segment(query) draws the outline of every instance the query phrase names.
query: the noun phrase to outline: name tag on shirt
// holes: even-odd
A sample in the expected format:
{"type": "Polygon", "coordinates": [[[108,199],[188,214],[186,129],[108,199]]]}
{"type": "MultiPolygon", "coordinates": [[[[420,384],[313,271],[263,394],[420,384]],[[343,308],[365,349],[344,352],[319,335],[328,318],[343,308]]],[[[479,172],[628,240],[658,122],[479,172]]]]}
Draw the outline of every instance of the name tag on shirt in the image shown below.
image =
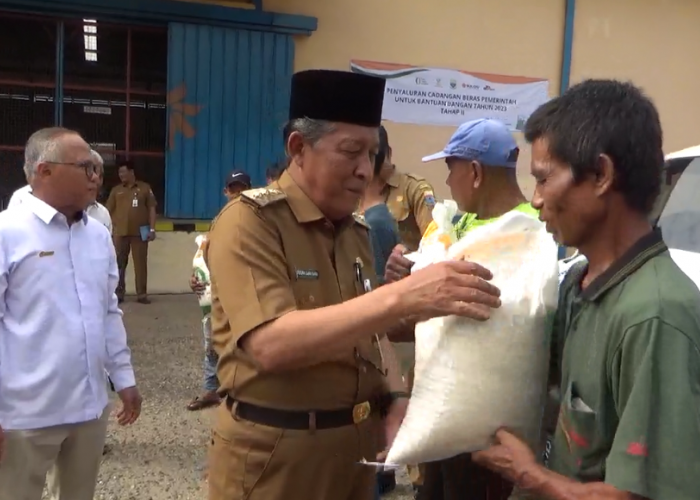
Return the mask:
{"type": "Polygon", "coordinates": [[[311,280],[316,280],[320,277],[318,271],[314,270],[301,270],[297,269],[296,272],[296,279],[298,280],[302,279],[311,280]]]}
{"type": "Polygon", "coordinates": [[[138,206],[138,201],[135,197],[132,201],[132,206],[133,208],[137,208],[138,206]]]}

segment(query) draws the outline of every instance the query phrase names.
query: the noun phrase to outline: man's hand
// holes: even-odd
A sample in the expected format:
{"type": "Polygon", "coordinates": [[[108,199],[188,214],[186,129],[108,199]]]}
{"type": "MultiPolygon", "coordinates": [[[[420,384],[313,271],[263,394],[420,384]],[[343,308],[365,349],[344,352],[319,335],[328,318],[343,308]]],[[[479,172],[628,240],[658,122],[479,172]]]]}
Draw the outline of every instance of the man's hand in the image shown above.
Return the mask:
{"type": "Polygon", "coordinates": [[[196,276],[196,275],[193,274],[190,279],[189,283],[191,288],[193,292],[197,293],[198,292],[202,292],[206,289],[206,285],[198,280],[196,276]]]}
{"type": "Polygon", "coordinates": [[[490,469],[512,482],[526,489],[534,471],[539,467],[534,454],[527,444],[517,437],[504,429],[500,429],[496,434],[494,444],[486,450],[473,453],[472,458],[474,462],[490,469]]]}
{"type": "Polygon", "coordinates": [[[156,234],[155,230],[150,230],[147,237],[147,241],[150,242],[154,241],[156,238],[156,234]]]}
{"type": "Polygon", "coordinates": [[[122,403],[122,408],[117,414],[118,423],[123,426],[133,424],[138,418],[141,412],[142,399],[137,387],[130,387],[117,392],[122,403]]]}
{"type": "Polygon", "coordinates": [[[431,265],[390,286],[395,290],[406,312],[413,315],[421,321],[436,317],[456,315],[482,321],[489,319],[492,308],[500,307],[500,290],[488,282],[492,277],[491,272],[478,264],[464,261],[447,261],[431,265]]]}
{"type": "Polygon", "coordinates": [[[387,261],[385,272],[385,283],[392,283],[404,278],[410,274],[410,270],[414,263],[403,256],[408,253],[408,249],[404,245],[398,244],[392,251],[387,261]]]}

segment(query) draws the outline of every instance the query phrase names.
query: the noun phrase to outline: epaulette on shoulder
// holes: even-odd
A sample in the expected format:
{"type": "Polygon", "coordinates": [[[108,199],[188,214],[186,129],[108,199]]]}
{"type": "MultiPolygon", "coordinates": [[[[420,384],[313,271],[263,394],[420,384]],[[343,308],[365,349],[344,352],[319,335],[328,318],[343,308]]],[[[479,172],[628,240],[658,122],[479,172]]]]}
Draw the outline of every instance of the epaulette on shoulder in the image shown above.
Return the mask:
{"type": "Polygon", "coordinates": [[[410,178],[417,181],[426,181],[426,178],[416,174],[412,173],[406,173],[405,175],[410,178]]]}
{"type": "Polygon", "coordinates": [[[266,187],[242,191],[241,196],[244,200],[248,200],[257,206],[262,207],[286,199],[287,195],[282,191],[274,188],[266,187]]]}
{"type": "Polygon", "coordinates": [[[369,230],[370,228],[369,224],[367,223],[365,218],[362,214],[354,213],[353,216],[356,222],[357,223],[362,226],[369,230]]]}

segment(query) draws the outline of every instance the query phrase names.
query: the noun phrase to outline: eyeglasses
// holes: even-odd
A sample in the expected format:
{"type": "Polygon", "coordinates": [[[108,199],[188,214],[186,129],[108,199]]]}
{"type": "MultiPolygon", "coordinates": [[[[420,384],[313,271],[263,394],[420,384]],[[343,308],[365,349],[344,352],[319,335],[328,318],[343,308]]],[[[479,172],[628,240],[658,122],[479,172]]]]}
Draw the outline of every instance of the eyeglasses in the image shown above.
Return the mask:
{"type": "Polygon", "coordinates": [[[90,178],[94,175],[98,174],[99,170],[97,164],[90,160],[86,160],[79,162],[57,162],[47,161],[43,163],[58,165],[64,165],[77,167],[83,169],[85,172],[87,177],[90,178]]]}

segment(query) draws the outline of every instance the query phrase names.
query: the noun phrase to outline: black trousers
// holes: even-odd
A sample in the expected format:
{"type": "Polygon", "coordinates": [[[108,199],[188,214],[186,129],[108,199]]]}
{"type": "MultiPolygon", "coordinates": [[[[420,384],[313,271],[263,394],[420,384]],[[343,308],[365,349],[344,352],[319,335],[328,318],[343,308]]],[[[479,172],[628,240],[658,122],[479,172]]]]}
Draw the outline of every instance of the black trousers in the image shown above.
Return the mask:
{"type": "Polygon", "coordinates": [[[513,485],[499,476],[499,475],[472,462],[470,454],[464,454],[449,459],[425,464],[424,483],[415,500],[507,500],[513,490],[513,485]]]}

